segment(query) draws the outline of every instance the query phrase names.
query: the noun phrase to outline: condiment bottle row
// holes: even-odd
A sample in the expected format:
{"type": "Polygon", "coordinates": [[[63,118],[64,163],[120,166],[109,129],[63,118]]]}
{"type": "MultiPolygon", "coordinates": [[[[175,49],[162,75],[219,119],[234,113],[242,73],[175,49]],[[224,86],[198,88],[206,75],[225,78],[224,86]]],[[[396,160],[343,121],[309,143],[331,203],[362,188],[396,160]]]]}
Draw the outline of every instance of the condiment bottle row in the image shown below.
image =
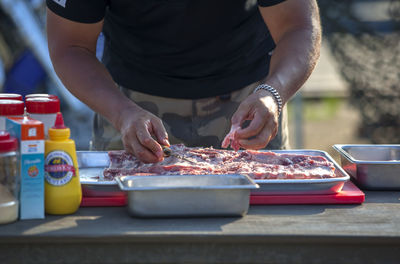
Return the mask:
{"type": "Polygon", "coordinates": [[[40,94],[26,95],[24,102],[19,94],[0,94],[0,224],[10,223],[19,219],[37,219],[44,218],[45,214],[72,214],[79,208],[82,197],[76,153],[75,142],[70,138],[70,130],[64,124],[60,108],[60,102],[56,95],[40,94]]]}

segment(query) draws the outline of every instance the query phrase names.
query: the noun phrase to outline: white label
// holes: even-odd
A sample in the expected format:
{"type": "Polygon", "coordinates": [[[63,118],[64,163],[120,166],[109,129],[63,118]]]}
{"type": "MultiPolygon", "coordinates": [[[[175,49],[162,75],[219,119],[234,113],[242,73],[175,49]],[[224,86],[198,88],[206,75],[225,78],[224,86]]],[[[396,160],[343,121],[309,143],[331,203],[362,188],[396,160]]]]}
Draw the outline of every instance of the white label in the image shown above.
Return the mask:
{"type": "Polygon", "coordinates": [[[35,128],[30,128],[28,131],[28,137],[36,137],[37,133],[37,129],[35,128]]]}
{"type": "Polygon", "coordinates": [[[44,140],[25,140],[21,141],[21,154],[37,154],[44,153],[44,140]]]}

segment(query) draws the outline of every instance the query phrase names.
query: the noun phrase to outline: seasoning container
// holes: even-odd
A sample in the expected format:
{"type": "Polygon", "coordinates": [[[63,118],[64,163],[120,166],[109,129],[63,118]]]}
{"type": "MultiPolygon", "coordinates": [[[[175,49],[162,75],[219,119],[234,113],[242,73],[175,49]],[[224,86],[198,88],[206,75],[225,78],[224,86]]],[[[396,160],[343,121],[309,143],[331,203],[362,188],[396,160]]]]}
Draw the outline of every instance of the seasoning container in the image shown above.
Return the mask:
{"type": "Polygon", "coordinates": [[[26,109],[29,116],[34,119],[40,121],[44,124],[45,136],[46,140],[48,137],[48,131],[50,127],[54,125],[56,118],[57,113],[60,111],[60,100],[56,97],[52,97],[39,96],[35,97],[30,97],[25,100],[26,109]]]}
{"type": "Polygon", "coordinates": [[[43,97],[48,98],[59,99],[56,95],[41,93],[37,93],[33,94],[29,94],[25,96],[25,100],[30,98],[43,97]]]}
{"type": "Polygon", "coordinates": [[[6,118],[6,117],[10,116],[11,117],[22,117],[24,114],[24,102],[19,100],[1,99],[0,100],[0,130],[5,130],[6,118]]]}
{"type": "Polygon", "coordinates": [[[22,117],[8,117],[6,120],[6,128],[10,135],[18,139],[19,163],[19,174],[18,178],[20,183],[19,194],[19,220],[32,219],[42,219],[45,217],[44,210],[44,127],[42,122],[24,116],[22,117]]]}
{"type": "Polygon", "coordinates": [[[17,138],[11,137],[9,133],[3,130],[0,130],[0,224],[4,224],[13,222],[17,220],[18,218],[19,203],[18,199],[19,183],[18,177],[19,173],[18,164],[18,150],[17,152],[18,143],[17,138]]]}
{"type": "Polygon", "coordinates": [[[13,100],[23,101],[23,99],[22,95],[13,93],[0,93],[0,99],[4,99],[13,100]]]}
{"type": "Polygon", "coordinates": [[[45,143],[45,212],[49,214],[55,214],[60,215],[67,214],[71,214],[77,211],[80,205],[82,199],[82,195],[76,151],[75,142],[70,137],[70,129],[64,125],[64,122],[60,111],[57,115],[54,126],[49,129],[49,138],[45,143]]]}

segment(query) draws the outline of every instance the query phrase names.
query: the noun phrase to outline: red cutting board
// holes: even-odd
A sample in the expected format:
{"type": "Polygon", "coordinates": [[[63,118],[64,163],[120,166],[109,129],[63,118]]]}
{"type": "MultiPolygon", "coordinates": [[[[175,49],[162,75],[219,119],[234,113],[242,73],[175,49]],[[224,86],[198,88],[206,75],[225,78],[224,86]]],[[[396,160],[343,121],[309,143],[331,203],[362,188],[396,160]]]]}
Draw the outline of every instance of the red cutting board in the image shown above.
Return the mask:
{"type": "Polygon", "coordinates": [[[112,206],[125,206],[127,203],[127,198],[126,196],[104,197],[87,197],[83,196],[82,199],[80,207],[98,207],[103,206],[107,207],[112,206]]]}
{"type": "Polygon", "coordinates": [[[299,195],[252,195],[250,198],[250,204],[253,205],[292,204],[360,204],[364,202],[365,198],[365,194],[356,186],[350,181],[349,181],[344,184],[342,189],[339,193],[335,194],[327,194],[299,195]]]}
{"type": "MultiPolygon", "coordinates": [[[[320,195],[250,195],[250,202],[251,205],[296,204],[360,204],[364,202],[365,196],[363,192],[351,182],[349,181],[344,184],[342,191],[336,194],[320,195]]],[[[126,196],[117,196],[113,197],[82,197],[81,207],[109,206],[125,206],[127,203],[126,196]]]]}

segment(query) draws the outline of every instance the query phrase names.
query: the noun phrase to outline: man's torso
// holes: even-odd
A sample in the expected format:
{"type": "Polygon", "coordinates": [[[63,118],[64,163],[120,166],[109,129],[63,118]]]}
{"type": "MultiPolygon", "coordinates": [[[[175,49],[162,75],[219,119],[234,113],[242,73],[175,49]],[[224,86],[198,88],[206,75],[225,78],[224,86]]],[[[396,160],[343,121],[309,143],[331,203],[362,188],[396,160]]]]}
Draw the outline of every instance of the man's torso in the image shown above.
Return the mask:
{"type": "MultiPolygon", "coordinates": [[[[201,98],[224,94],[237,90],[266,76],[269,69],[269,53],[274,47],[274,43],[260,14],[255,0],[133,0],[64,0],[66,12],[53,3],[58,0],[47,0],[49,7],[58,14],[76,21],[88,23],[99,21],[104,17],[104,32],[106,39],[103,61],[117,83],[130,89],[154,95],[177,98],[201,98]]],[[[281,0],[269,0],[275,3],[281,0]]]]}

